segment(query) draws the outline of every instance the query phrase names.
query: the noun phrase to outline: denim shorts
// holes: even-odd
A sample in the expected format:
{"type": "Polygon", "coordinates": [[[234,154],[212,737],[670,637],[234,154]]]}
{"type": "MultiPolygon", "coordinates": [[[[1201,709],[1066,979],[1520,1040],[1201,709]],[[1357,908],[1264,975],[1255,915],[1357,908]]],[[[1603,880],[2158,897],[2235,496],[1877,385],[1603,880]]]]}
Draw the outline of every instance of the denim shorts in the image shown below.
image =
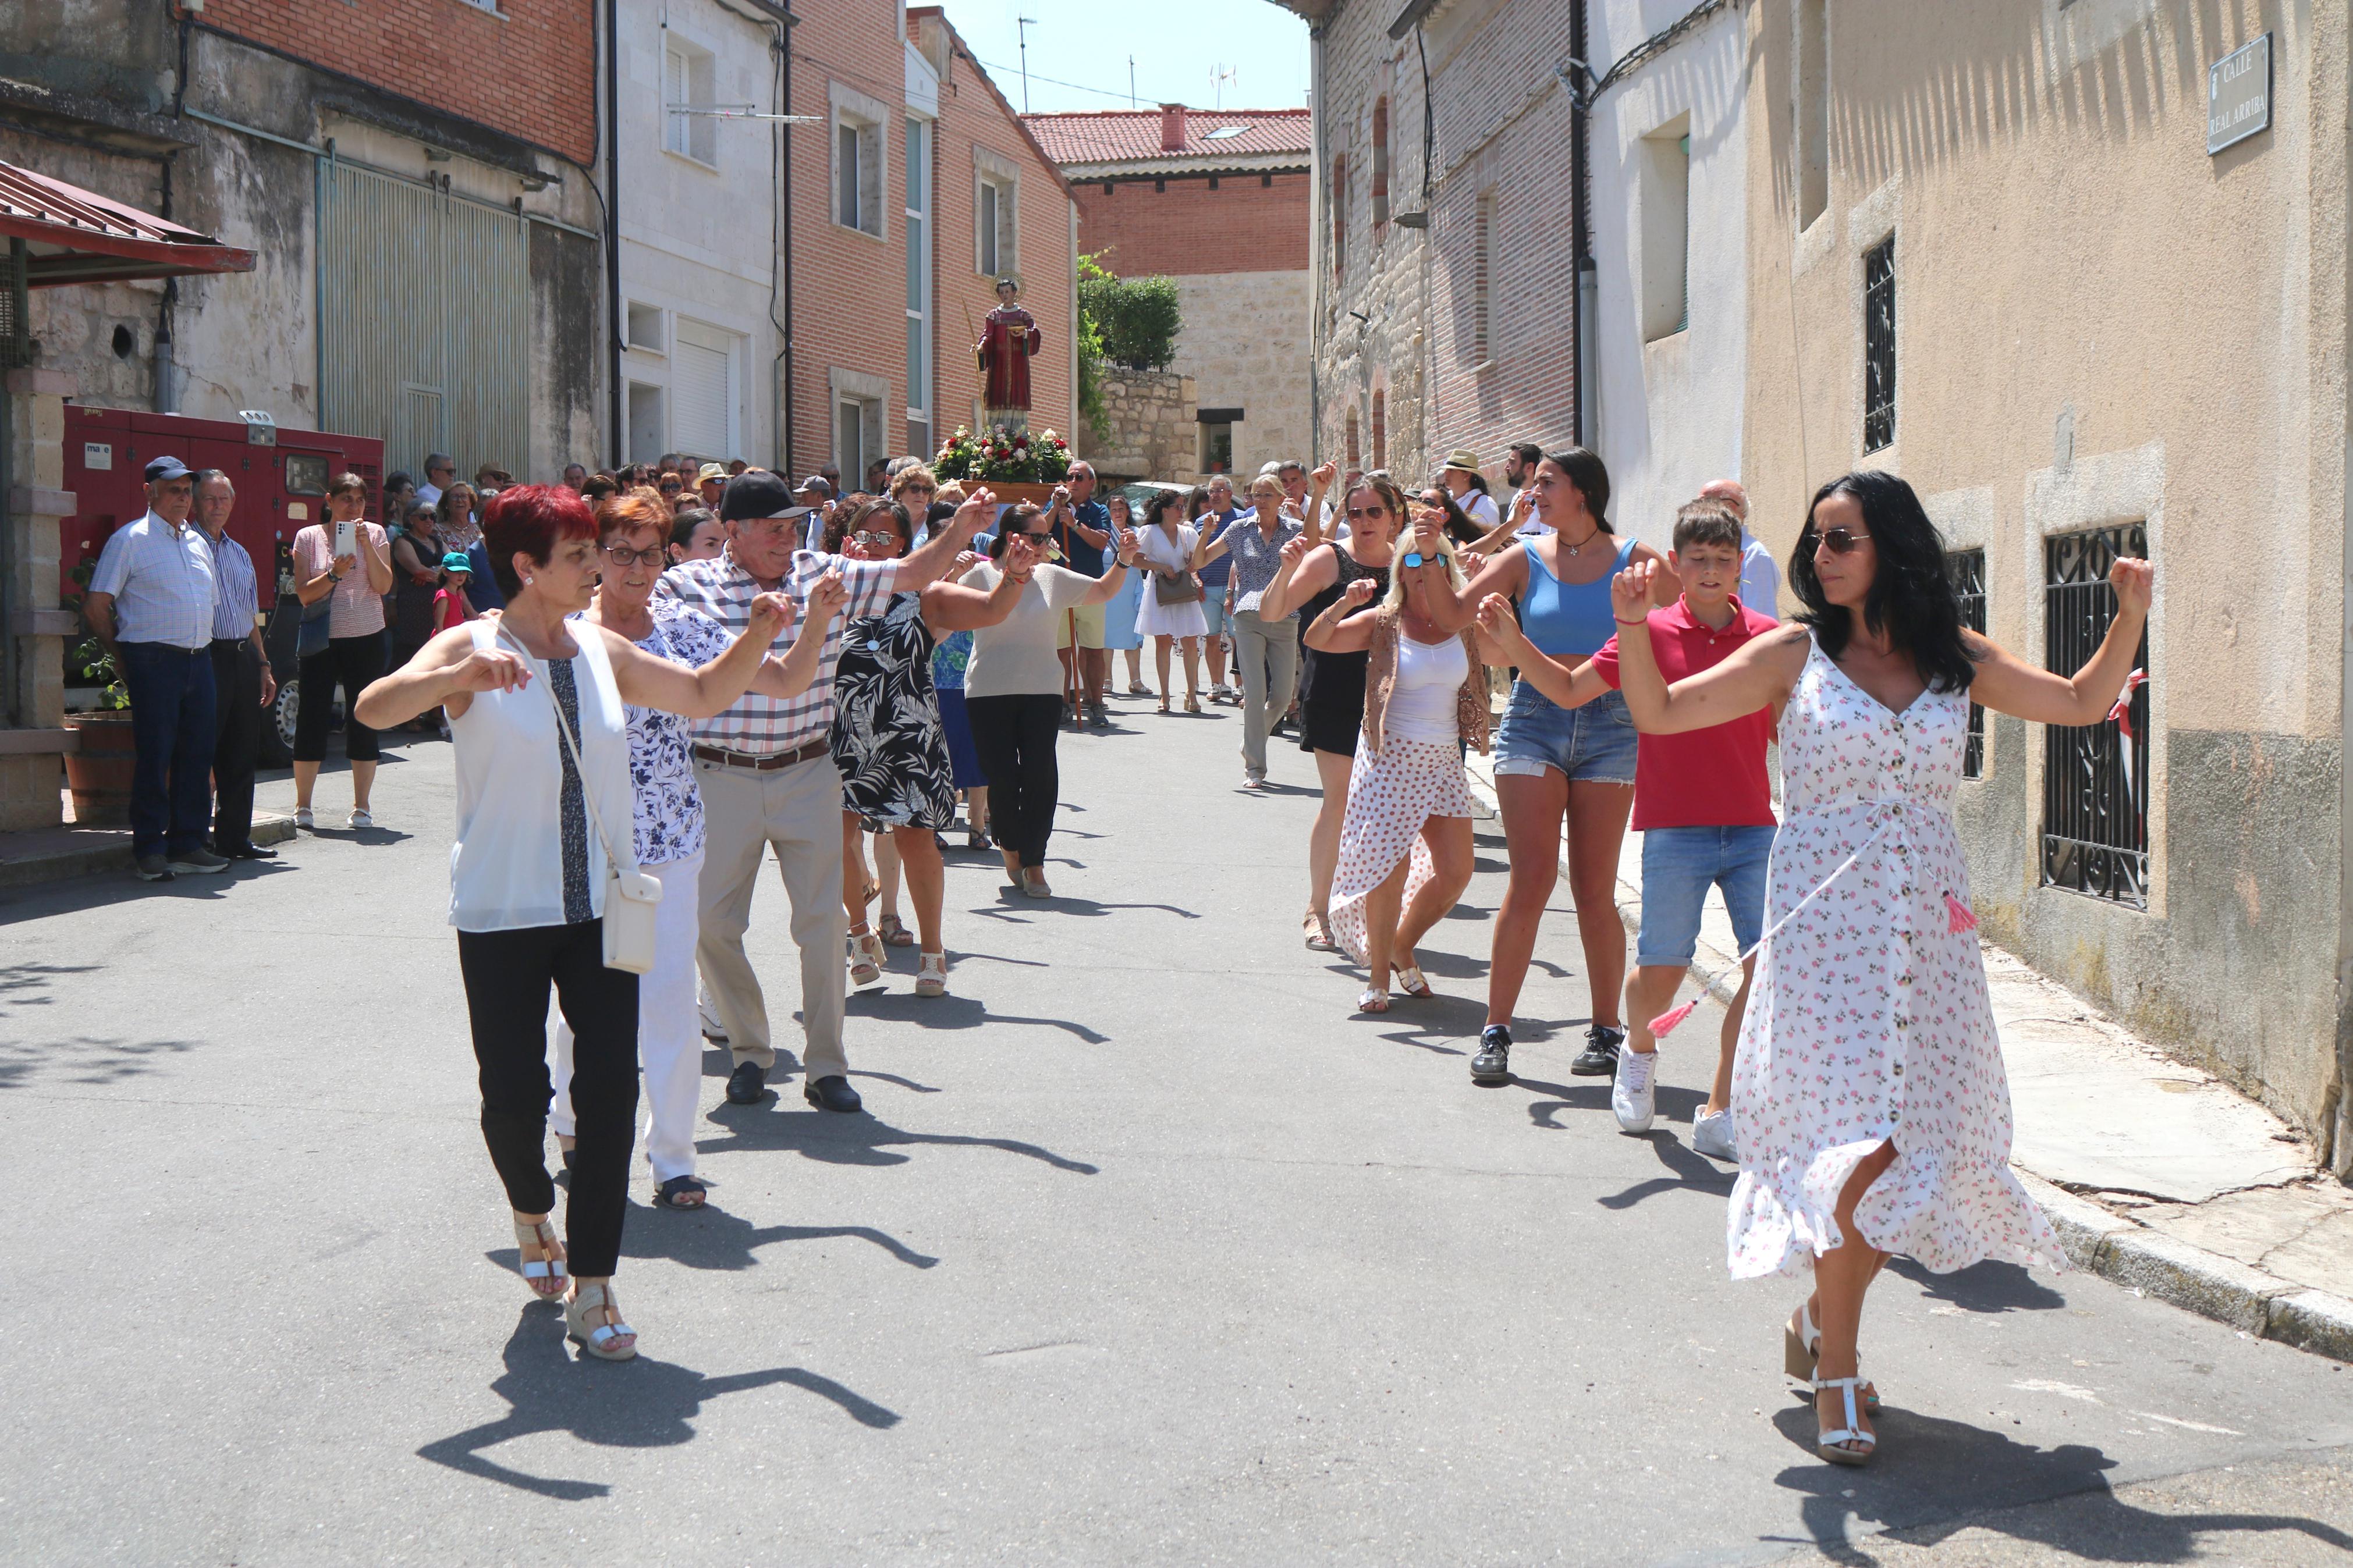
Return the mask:
{"type": "Polygon", "coordinates": [[[1575,710],[1563,710],[1525,679],[1516,682],[1496,736],[1494,774],[1540,775],[1547,767],[1562,773],[1568,780],[1632,785],[1636,778],[1637,733],[1621,692],[1609,690],[1575,710]]]}
{"type": "Polygon", "coordinates": [[[1206,634],[1214,638],[1228,630],[1228,619],[1224,607],[1226,584],[1206,584],[1202,605],[1206,625],[1206,634]]]}
{"type": "Polygon", "coordinates": [[[1769,858],[1778,828],[1767,826],[1656,827],[1643,833],[1641,911],[1636,962],[1639,966],[1687,967],[1694,958],[1705,897],[1711,886],[1721,889],[1737,948],[1744,952],[1756,944],[1762,933],[1769,858]]]}

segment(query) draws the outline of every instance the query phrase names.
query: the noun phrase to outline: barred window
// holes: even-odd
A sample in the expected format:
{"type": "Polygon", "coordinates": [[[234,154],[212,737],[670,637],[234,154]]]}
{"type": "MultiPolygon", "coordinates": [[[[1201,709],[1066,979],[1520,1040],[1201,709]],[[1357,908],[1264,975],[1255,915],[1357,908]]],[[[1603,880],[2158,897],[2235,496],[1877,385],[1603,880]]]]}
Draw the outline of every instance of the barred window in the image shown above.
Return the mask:
{"type": "MultiPolygon", "coordinates": [[[[1983,636],[1987,626],[1985,591],[1985,552],[1982,547],[1948,552],[1947,563],[1957,599],[1961,626],[1983,636]]],[[[1972,700],[1969,709],[1962,777],[1974,779],[1983,777],[1985,729],[1984,707],[1972,700]]]]}
{"type": "Polygon", "coordinates": [[[1864,345],[1863,450],[1876,451],[1892,444],[1894,437],[1896,380],[1894,241],[1892,235],[1866,252],[1863,260],[1864,282],[1864,345]]]}
{"type": "MultiPolygon", "coordinates": [[[[2148,758],[2148,689],[2145,684],[2131,693],[2131,739],[2106,720],[2084,727],[2047,726],[2043,813],[2042,882],[2138,909],[2147,908],[2148,758]]],[[[2147,555],[2146,525],[2135,523],[2052,536],[2045,542],[2045,658],[2048,669],[2071,676],[2095,652],[2116,614],[2115,595],[2105,579],[2118,555],[2147,555]]],[[[2134,662],[2147,668],[2147,641],[2145,630],[2134,662]]]]}

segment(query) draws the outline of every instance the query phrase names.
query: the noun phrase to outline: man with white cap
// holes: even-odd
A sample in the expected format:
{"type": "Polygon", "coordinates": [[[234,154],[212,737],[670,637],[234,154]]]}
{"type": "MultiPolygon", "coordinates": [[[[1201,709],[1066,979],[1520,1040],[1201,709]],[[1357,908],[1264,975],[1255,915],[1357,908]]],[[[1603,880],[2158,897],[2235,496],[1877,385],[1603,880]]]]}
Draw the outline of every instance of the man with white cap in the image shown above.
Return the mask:
{"type": "MultiPolygon", "coordinates": [[[[861,1099],[849,1083],[842,1041],[847,920],[842,900],[842,784],[828,747],[843,632],[851,622],[883,612],[895,594],[918,590],[942,576],[995,510],[993,495],[982,489],[923,545],[897,560],[868,562],[794,547],[810,507],[776,473],[754,468],[727,481],[719,510],[728,542],[717,558],[686,562],[667,571],[658,590],[740,636],[758,594],[780,590],[803,615],[811,588],[828,574],[838,574],[849,595],[821,649],[818,674],[805,694],[786,700],[748,693],[726,712],[694,725],[694,767],[706,814],[706,852],[701,880],[698,965],[721,1018],[735,1063],[726,1092],[733,1104],[758,1103],[776,1063],[765,1002],[743,943],[763,852],[773,848],[792,909],[791,932],[800,951],[804,1099],[831,1111],[858,1111],[861,1099]]],[[[778,635],[780,657],[797,629],[789,623],[778,635]]]]}
{"type": "Polygon", "coordinates": [[[218,873],[230,863],[204,846],[211,817],[210,773],[216,741],[216,693],[211,650],[218,591],[214,554],[204,531],[193,522],[194,474],[176,457],[158,456],[143,469],[149,508],[142,517],[116,530],[104,543],[83,607],[90,626],[114,663],[130,693],[135,760],[131,812],[135,873],[143,880],[170,881],[176,873],[218,873]]]}

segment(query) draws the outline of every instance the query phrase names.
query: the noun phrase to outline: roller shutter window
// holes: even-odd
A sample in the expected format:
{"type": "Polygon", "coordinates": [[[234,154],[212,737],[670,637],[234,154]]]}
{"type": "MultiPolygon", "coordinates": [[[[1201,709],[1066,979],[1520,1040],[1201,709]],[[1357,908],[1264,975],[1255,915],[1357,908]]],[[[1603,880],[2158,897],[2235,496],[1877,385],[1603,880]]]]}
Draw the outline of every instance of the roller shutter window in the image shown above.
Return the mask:
{"type": "Polygon", "coordinates": [[[676,448],[706,460],[726,460],[736,456],[733,426],[733,335],[681,318],[678,323],[672,353],[672,443],[676,448]]]}

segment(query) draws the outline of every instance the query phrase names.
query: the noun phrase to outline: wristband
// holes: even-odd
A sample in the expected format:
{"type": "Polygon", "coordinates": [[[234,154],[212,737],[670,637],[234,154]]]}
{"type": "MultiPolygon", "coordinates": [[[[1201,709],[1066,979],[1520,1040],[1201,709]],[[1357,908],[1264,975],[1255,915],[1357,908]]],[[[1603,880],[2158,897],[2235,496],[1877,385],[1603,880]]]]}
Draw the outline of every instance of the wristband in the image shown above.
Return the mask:
{"type": "Polygon", "coordinates": [[[1647,617],[1632,620],[1621,619],[1612,616],[1619,626],[1647,626],[1647,617]]]}

